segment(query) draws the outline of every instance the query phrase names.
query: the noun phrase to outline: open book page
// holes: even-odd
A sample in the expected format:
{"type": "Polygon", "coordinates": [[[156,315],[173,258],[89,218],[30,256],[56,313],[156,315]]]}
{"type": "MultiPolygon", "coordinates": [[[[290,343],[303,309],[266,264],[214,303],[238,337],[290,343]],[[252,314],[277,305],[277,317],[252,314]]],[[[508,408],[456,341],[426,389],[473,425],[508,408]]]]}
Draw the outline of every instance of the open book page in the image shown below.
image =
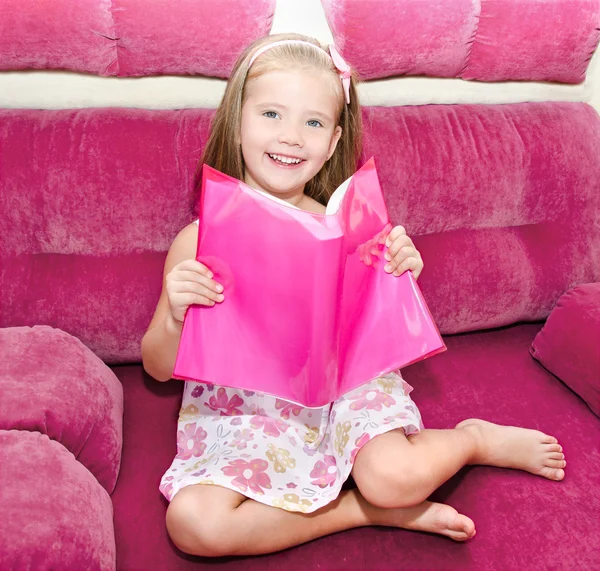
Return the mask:
{"type": "Polygon", "coordinates": [[[339,210],[344,197],[348,189],[352,179],[352,177],[350,177],[339,186],[334,192],[331,196],[328,202],[326,210],[326,215],[331,215],[336,214],[339,210]]]}

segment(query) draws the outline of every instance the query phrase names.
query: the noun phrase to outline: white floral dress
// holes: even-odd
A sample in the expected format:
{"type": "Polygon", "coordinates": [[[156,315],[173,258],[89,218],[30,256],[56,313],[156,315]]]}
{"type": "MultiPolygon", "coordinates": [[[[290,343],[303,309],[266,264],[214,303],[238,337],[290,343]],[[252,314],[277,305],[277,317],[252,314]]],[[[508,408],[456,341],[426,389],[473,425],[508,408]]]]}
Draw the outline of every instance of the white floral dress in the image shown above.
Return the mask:
{"type": "Polygon", "coordinates": [[[384,375],[348,393],[328,406],[320,408],[307,408],[264,394],[186,381],[179,418],[177,437],[177,454],[161,481],[160,490],[169,501],[184,487],[195,484],[218,485],[233,490],[261,503],[291,511],[312,512],[328,504],[337,497],[345,480],[349,477],[356,456],[361,447],[376,436],[401,427],[407,435],[420,432],[423,427],[418,408],[409,396],[412,388],[397,372],[384,375]]]}

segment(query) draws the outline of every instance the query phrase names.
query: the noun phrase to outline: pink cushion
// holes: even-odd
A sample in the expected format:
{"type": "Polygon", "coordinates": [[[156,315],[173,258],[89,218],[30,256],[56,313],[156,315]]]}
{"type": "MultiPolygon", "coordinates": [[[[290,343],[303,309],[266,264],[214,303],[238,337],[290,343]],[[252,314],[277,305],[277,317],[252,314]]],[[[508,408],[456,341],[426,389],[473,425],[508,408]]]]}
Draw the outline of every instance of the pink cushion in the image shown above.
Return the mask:
{"type": "Polygon", "coordinates": [[[573,288],[561,296],[542,329],[535,338],[530,349],[531,354],[547,369],[559,378],[583,399],[594,413],[600,417],[600,283],[589,283],[573,288]]]}
{"type": "Polygon", "coordinates": [[[362,0],[321,0],[336,43],[345,59],[357,70],[363,80],[402,75],[421,75],[443,77],[458,77],[467,59],[469,42],[477,26],[477,14],[472,0],[456,0],[441,2],[426,2],[411,0],[384,0],[366,2],[362,0]]]}
{"type": "Polygon", "coordinates": [[[39,2],[12,0],[0,0],[0,70],[37,69],[65,69],[109,76],[132,76],[166,74],[193,74],[226,78],[230,73],[234,62],[246,45],[269,32],[274,11],[275,0],[226,0],[180,0],[171,2],[140,0],[89,0],[77,2],[46,0],[39,2]]]}
{"type": "Polygon", "coordinates": [[[543,0],[516,1],[512,0],[486,0],[481,3],[481,12],[478,19],[477,33],[473,39],[468,64],[461,74],[462,79],[473,79],[482,81],[523,80],[549,81],[568,83],[580,83],[584,81],[588,65],[600,38],[600,5],[597,0],[562,0],[550,2],[543,0]]]}
{"type": "Polygon", "coordinates": [[[160,111],[119,108],[55,111],[21,110],[0,110],[0,141],[11,141],[11,154],[3,154],[0,193],[9,204],[0,219],[0,327],[47,324],[73,334],[107,363],[140,362],[140,343],[158,301],[166,251],[178,231],[192,220],[193,182],[195,168],[206,139],[213,110],[195,109],[160,111]],[[35,166],[26,158],[37,143],[48,150],[36,155],[35,166]],[[89,160],[72,162],[73,153],[85,155],[89,160]]]}
{"type": "Polygon", "coordinates": [[[192,74],[228,78],[237,57],[250,42],[269,33],[275,6],[275,0],[193,0],[179,0],[171,2],[149,2],[145,0],[112,0],[116,35],[115,54],[117,61],[117,76],[137,76],[163,74],[181,75],[192,74]]]}
{"type": "Polygon", "coordinates": [[[58,442],[95,476],[100,485],[111,494],[114,488],[120,465],[122,441],[123,394],[121,383],[106,365],[77,339],[62,331],[47,326],[0,328],[0,430],[15,430],[41,433],[58,442]]]}
{"type": "MultiPolygon", "coordinates": [[[[43,434],[21,430],[0,430],[0,568],[17,570],[34,569],[38,571],[53,570],[113,570],[116,566],[116,551],[112,502],[107,492],[90,472],[61,444],[43,434]]],[[[19,402],[11,401],[12,407],[27,406],[27,399],[33,395],[21,393],[19,402]]],[[[53,422],[52,414],[48,411],[48,422],[53,422]]],[[[24,377],[21,381],[21,387],[28,381],[24,377]]],[[[0,419],[6,411],[3,405],[0,419]]]]}
{"type": "Polygon", "coordinates": [[[104,0],[81,2],[64,2],[60,0],[46,0],[42,2],[23,2],[19,0],[0,0],[0,70],[38,69],[68,69],[73,71],[96,73],[102,75],[108,74],[112,63],[116,58],[116,43],[114,39],[114,26],[110,8],[111,3],[104,0]]]}
{"type": "Polygon", "coordinates": [[[579,83],[584,80],[587,67],[600,37],[600,6],[596,0],[555,0],[551,3],[546,0],[488,0],[474,2],[470,0],[451,0],[424,2],[420,0],[322,0],[328,22],[342,54],[358,71],[364,80],[401,75],[421,75],[473,79],[482,81],[517,80],[534,80],[579,83]]]}
{"type": "MultiPolygon", "coordinates": [[[[365,108],[363,116],[366,128],[364,157],[374,156],[392,221],[403,225],[424,249],[425,268],[419,282],[442,334],[546,318],[562,293],[574,284],[600,281],[600,236],[594,224],[600,205],[600,166],[597,159],[600,142],[600,116],[586,103],[545,102],[504,105],[433,105],[365,108]],[[546,143],[551,140],[560,140],[560,148],[546,143]]],[[[139,109],[101,108],[77,110],[0,110],[0,144],[4,143],[0,195],[7,206],[0,218],[0,327],[48,324],[75,335],[106,362],[140,362],[140,342],[159,297],[165,253],[177,232],[193,218],[195,166],[206,140],[212,110],[195,109],[159,111],[139,109]],[[90,160],[73,162],[74,156],[85,156],[90,160]],[[45,149],[31,158],[31,148],[45,149]]]]}

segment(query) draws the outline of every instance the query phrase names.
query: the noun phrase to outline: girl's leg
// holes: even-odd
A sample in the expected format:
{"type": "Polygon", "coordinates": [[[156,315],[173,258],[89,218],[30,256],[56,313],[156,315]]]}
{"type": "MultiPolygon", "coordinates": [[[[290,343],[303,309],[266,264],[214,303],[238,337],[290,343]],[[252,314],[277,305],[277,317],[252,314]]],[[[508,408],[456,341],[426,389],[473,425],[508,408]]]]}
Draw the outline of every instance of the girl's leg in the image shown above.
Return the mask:
{"type": "Polygon", "coordinates": [[[342,530],[369,525],[384,525],[442,534],[458,541],[466,540],[475,534],[473,522],[467,517],[458,513],[450,506],[425,501],[415,507],[396,509],[384,509],[370,505],[356,489],[343,491],[334,502],[310,514],[291,512],[259,503],[231,490],[215,485],[193,485],[184,488],[177,493],[169,505],[166,521],[169,534],[176,546],[186,553],[211,557],[229,555],[251,555],[275,552],[342,530]]]}
{"type": "Polygon", "coordinates": [[[476,419],[469,419],[458,424],[455,429],[441,430],[426,430],[406,437],[401,429],[391,431],[376,437],[370,441],[358,452],[352,474],[359,489],[367,501],[379,507],[394,508],[416,505],[420,503],[465,465],[474,464],[520,469],[554,480],[563,480],[565,463],[561,447],[555,438],[536,430],[499,425],[476,419]]]}

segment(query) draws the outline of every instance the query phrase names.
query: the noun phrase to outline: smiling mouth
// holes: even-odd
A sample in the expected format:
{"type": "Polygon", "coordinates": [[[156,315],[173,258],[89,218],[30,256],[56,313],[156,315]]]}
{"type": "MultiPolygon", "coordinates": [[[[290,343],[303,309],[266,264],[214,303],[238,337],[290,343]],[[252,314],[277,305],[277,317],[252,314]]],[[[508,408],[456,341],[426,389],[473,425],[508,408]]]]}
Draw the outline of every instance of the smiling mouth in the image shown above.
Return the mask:
{"type": "Polygon", "coordinates": [[[305,160],[298,158],[288,157],[281,155],[276,154],[266,153],[269,158],[276,164],[280,166],[291,167],[297,166],[305,160]]]}

